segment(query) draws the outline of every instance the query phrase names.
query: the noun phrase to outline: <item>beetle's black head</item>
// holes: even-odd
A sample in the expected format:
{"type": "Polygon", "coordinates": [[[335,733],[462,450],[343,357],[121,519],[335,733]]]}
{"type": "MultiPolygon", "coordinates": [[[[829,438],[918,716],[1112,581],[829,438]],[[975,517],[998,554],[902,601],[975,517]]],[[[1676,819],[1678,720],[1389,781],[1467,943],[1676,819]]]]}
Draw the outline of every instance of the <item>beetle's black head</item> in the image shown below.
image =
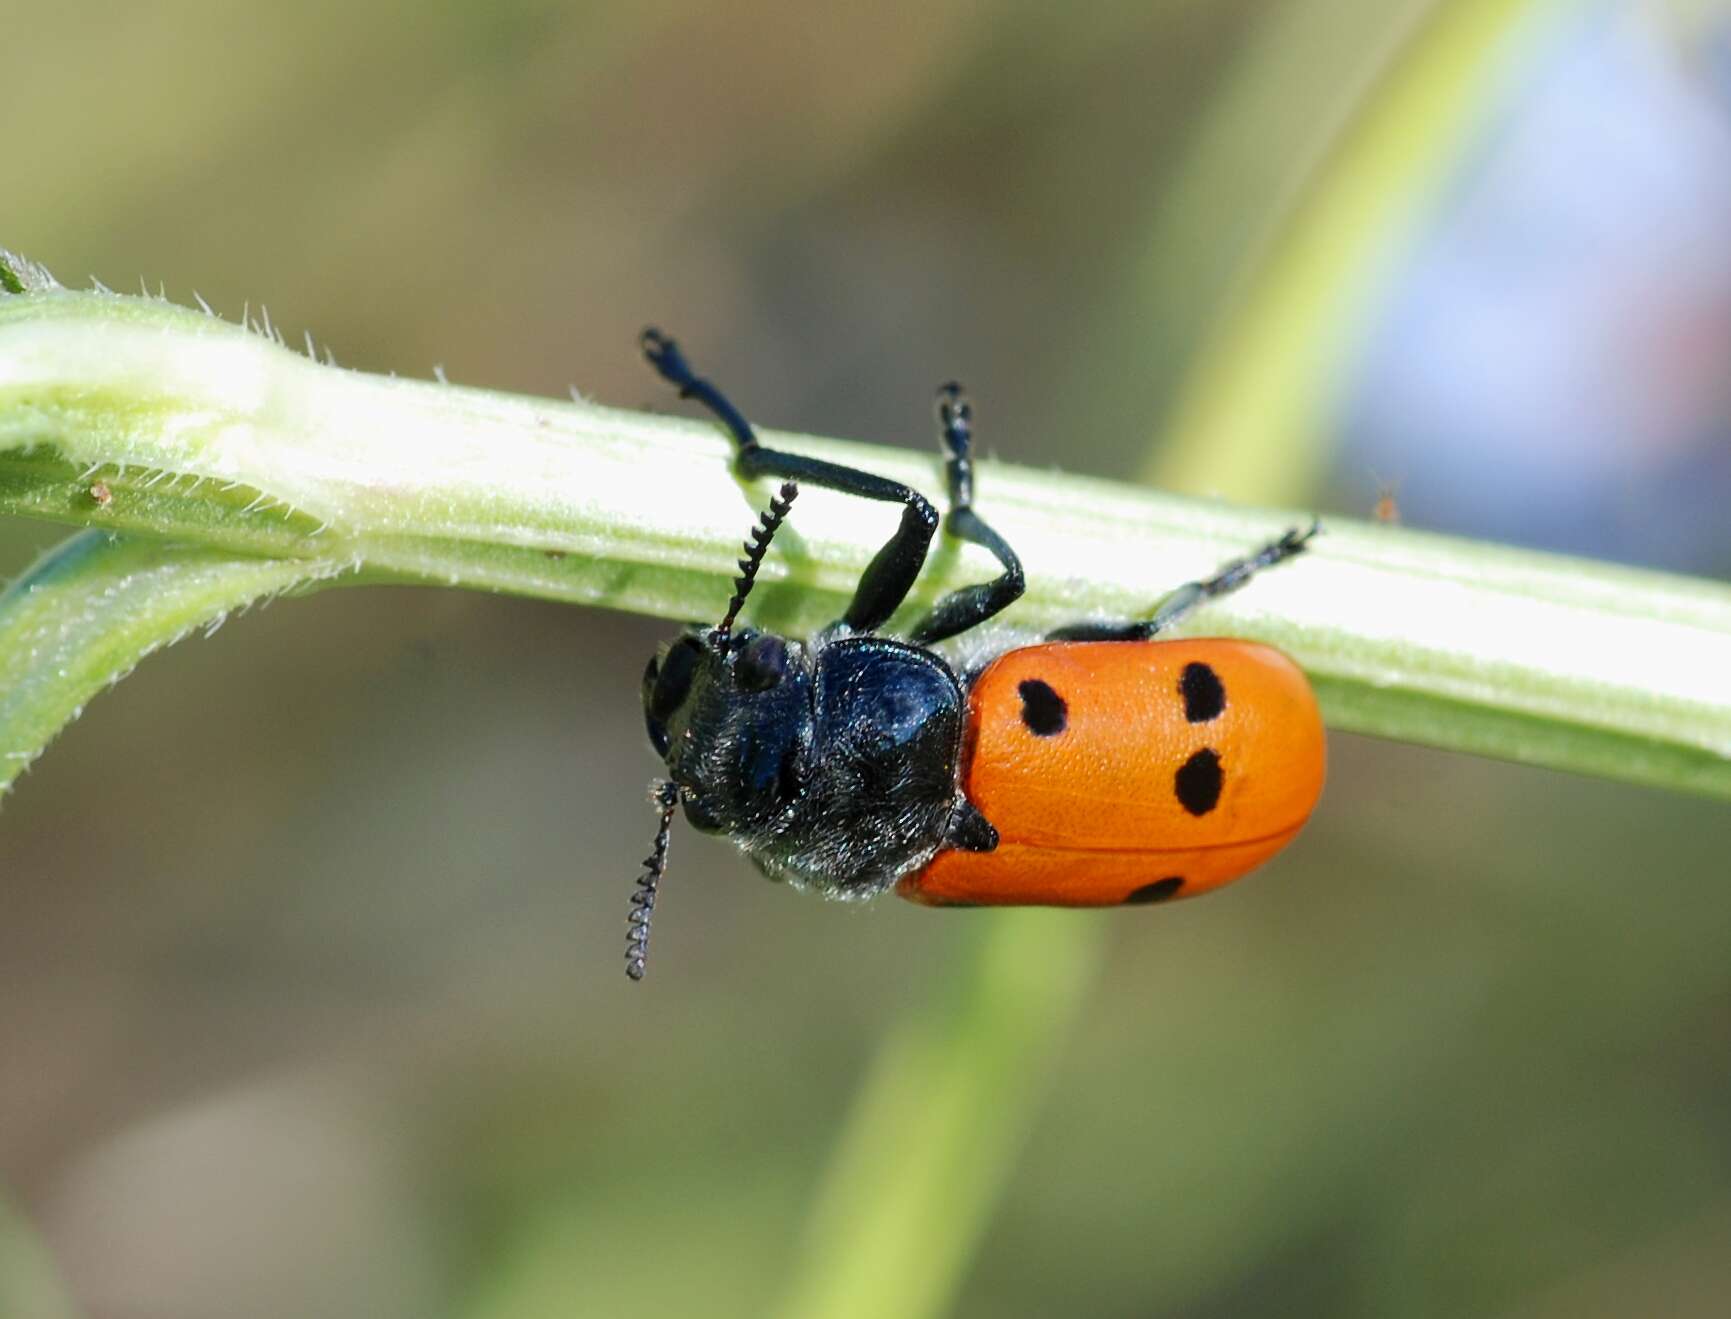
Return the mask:
{"type": "Polygon", "coordinates": [[[732,599],[722,620],[714,629],[689,629],[686,635],[662,646],[645,671],[642,688],[647,730],[653,746],[666,762],[674,788],[693,826],[712,833],[749,834],[767,825],[796,790],[813,720],[804,648],[772,634],[733,627],[771,542],[799,492],[792,482],[783,484],[745,543],[732,599]]]}
{"type": "Polygon", "coordinates": [[[635,980],[643,975],[650,915],[666,862],[667,832],[673,810],[681,803],[692,826],[707,832],[747,837],[765,829],[796,799],[806,771],[814,723],[811,668],[805,646],[773,634],[733,626],[774,534],[798,493],[792,483],[784,484],[746,543],[734,595],[719,626],[693,629],[661,646],[646,668],[641,689],[649,741],[667,765],[669,780],[654,786],[653,800],[661,815],[661,827],[634,900],[627,956],[627,971],[635,980]]]}
{"type": "Polygon", "coordinates": [[[805,776],[815,721],[811,697],[812,675],[805,648],[771,633],[696,628],[661,646],[645,670],[642,687],[646,725],[652,745],[666,763],[669,779],[652,784],[651,798],[661,820],[631,903],[626,955],[627,975],[638,981],[645,973],[652,914],[666,863],[672,813],[682,804],[691,825],[706,832],[745,836],[760,832],[797,799],[805,776]]]}
{"type": "Polygon", "coordinates": [[[763,830],[797,795],[814,726],[810,668],[803,645],[749,628],[736,632],[694,631],[663,645],[644,673],[643,692],[646,726],[652,745],[665,762],[689,821],[703,832],[743,835],[763,830]]]}

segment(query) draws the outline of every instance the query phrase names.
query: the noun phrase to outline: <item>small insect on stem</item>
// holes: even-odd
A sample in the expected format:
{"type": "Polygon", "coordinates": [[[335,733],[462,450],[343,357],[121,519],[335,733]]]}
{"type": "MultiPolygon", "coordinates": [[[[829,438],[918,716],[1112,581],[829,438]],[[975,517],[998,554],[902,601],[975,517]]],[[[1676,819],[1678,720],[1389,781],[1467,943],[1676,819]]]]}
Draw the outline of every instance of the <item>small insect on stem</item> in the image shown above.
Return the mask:
{"type": "Polygon", "coordinates": [[[1373,473],[1372,474],[1377,483],[1377,497],[1373,506],[1372,515],[1374,521],[1386,525],[1398,525],[1402,521],[1399,500],[1399,481],[1388,481],[1373,473]]]}
{"type": "Polygon", "coordinates": [[[92,483],[88,490],[89,497],[97,507],[105,509],[110,506],[113,500],[113,493],[110,487],[104,482],[99,480],[92,483]]]}

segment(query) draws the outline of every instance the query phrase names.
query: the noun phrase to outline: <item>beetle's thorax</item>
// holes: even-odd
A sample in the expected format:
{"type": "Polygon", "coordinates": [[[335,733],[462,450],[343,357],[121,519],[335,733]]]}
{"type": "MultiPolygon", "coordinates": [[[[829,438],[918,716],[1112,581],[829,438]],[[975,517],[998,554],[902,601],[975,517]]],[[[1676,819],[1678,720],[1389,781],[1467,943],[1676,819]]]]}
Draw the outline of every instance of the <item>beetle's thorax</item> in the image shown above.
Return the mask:
{"type": "Polygon", "coordinates": [[[761,633],[743,633],[718,647],[711,637],[683,638],[664,648],[645,680],[646,718],[693,826],[729,836],[771,877],[846,899],[871,897],[928,860],[940,844],[954,809],[962,718],[962,695],[953,674],[936,655],[899,642],[861,635],[809,647],[761,633]]]}

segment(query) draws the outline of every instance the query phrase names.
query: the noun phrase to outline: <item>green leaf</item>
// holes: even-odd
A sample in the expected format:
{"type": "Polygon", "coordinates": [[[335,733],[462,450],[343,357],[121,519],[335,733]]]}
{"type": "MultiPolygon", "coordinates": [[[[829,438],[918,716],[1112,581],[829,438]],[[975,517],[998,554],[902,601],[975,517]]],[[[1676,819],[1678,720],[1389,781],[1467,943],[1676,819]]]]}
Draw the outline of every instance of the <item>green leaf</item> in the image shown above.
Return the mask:
{"type": "Polygon", "coordinates": [[[85,532],[56,547],[0,596],[0,790],[4,791],[92,696],[126,675],[145,655],[200,626],[210,631],[229,611],[290,589],[331,580],[348,565],[325,561],[237,559],[218,550],[85,532]]]}

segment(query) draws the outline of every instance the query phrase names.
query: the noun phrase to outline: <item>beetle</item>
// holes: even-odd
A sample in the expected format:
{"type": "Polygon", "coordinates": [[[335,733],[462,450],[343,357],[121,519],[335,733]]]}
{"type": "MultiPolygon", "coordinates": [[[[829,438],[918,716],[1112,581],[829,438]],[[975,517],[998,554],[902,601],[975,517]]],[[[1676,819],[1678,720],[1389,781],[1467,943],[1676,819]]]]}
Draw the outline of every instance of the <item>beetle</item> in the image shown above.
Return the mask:
{"type": "Polygon", "coordinates": [[[660,825],[630,903],[626,971],[641,980],[675,810],[702,832],[730,837],[768,877],[839,900],[865,900],[887,891],[932,906],[1149,904],[1200,893],[1230,881],[1269,858],[1296,835],[1319,798],[1325,772],[1325,738],[1315,698],[1297,665],[1274,648],[1237,640],[1155,640],[1203,602],[1239,588],[1256,572],[1302,553],[1320,527],[1294,528],[1258,550],[1170,593],[1146,620],[1077,623],[960,672],[930,647],[985,624],[1024,593],[1020,558],[973,507],[972,406],[957,383],[940,387],[936,406],[949,500],[943,530],[990,552],[1002,569],[996,578],[945,594],[902,640],[881,631],[913,586],[941,520],[929,499],[911,487],[861,470],[763,447],[750,424],[714,384],[696,374],[674,340],[650,327],[640,337],[646,360],[668,382],[713,413],[734,440],[739,475],[783,482],[746,541],[732,597],[718,626],[694,626],[657,649],[641,680],[646,731],[668,775],[650,786],[660,825]],[[899,527],[866,568],[844,615],[807,642],[738,624],[765,554],[796,499],[800,482],[902,507],[899,527]]]}

